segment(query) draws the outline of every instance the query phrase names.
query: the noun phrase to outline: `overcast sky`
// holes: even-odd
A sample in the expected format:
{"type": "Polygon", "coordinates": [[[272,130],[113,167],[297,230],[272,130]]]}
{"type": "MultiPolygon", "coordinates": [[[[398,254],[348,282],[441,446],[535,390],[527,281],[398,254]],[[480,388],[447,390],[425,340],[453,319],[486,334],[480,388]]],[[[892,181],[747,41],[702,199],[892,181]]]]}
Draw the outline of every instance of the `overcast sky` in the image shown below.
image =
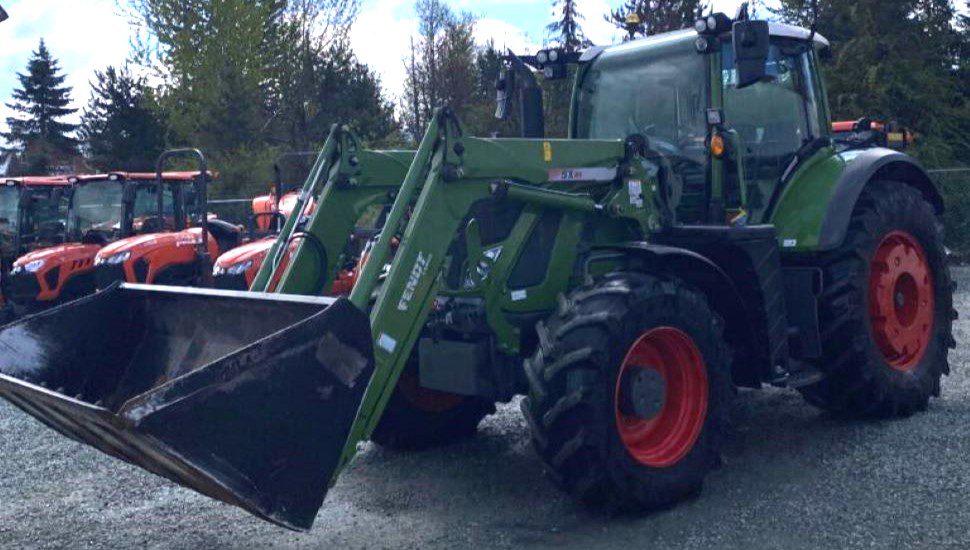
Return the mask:
{"type": "MultiPolygon", "coordinates": [[[[87,102],[93,70],[124,63],[128,55],[132,32],[115,0],[0,0],[11,18],[0,26],[0,103],[7,102],[16,84],[16,72],[23,72],[31,53],[42,37],[68,77],[68,84],[74,88],[73,96],[75,107],[81,107],[87,102]]],[[[412,0],[363,0],[362,12],[352,32],[353,46],[359,57],[379,73],[388,92],[393,95],[400,89],[404,76],[403,59],[411,34],[417,29],[412,0]]],[[[519,52],[533,51],[546,40],[545,26],[552,20],[551,0],[447,0],[456,11],[469,11],[478,17],[477,38],[482,43],[490,40],[519,52]]],[[[596,44],[609,44],[619,39],[619,35],[602,17],[610,8],[621,4],[623,0],[578,0],[583,14],[587,14],[584,29],[596,44]]],[[[733,15],[741,0],[715,0],[716,9],[733,15]]],[[[0,105],[0,129],[10,111],[0,105]]]]}

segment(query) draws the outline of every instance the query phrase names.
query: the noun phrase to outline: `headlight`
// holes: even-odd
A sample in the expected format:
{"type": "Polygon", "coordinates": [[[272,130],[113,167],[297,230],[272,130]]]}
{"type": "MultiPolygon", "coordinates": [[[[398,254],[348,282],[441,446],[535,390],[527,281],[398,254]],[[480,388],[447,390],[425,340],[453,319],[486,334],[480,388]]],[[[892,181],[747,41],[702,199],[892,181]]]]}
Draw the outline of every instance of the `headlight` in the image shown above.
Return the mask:
{"type": "Polygon", "coordinates": [[[45,260],[35,260],[24,265],[23,268],[25,272],[31,273],[35,273],[42,269],[45,264],[45,260]]]}
{"type": "Polygon", "coordinates": [[[705,33],[707,30],[707,21],[704,19],[698,19],[695,24],[695,28],[696,32],[701,33],[705,33]]]}
{"type": "Polygon", "coordinates": [[[130,251],[117,254],[112,256],[104,257],[99,256],[96,262],[97,265],[119,265],[125,263],[131,256],[131,252],[130,251]]]}
{"type": "Polygon", "coordinates": [[[537,62],[541,65],[545,65],[549,60],[549,55],[546,50],[542,50],[537,54],[536,58],[537,62]]]}
{"type": "Polygon", "coordinates": [[[253,259],[248,261],[244,262],[228,267],[225,271],[228,275],[236,276],[244,274],[251,268],[252,268],[254,264],[253,259]]]}
{"type": "Polygon", "coordinates": [[[559,61],[560,54],[559,51],[554,49],[549,51],[548,58],[550,62],[555,63],[559,61]]]}

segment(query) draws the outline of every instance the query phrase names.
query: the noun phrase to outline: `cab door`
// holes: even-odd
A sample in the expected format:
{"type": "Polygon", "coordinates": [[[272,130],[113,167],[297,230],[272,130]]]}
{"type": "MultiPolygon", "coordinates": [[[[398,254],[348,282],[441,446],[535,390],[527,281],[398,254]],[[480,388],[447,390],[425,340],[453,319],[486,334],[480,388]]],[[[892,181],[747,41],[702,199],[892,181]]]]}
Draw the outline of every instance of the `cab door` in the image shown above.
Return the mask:
{"type": "Polygon", "coordinates": [[[823,95],[816,73],[816,55],[807,41],[773,37],[767,63],[767,79],[738,90],[732,47],[729,42],[722,50],[722,73],[723,101],[726,124],[740,136],[744,182],[735,182],[735,186],[744,185],[747,197],[747,205],[752,223],[767,223],[770,213],[770,208],[783,177],[792,165],[797,153],[805,146],[830,133],[827,122],[827,110],[820,99],[823,95]]]}

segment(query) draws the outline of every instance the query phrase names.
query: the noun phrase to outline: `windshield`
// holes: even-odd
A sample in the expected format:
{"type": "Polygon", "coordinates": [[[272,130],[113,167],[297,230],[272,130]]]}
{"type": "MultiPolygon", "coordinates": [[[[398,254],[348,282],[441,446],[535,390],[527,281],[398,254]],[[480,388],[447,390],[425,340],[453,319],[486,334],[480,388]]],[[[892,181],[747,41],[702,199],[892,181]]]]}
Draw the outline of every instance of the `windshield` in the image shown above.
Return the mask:
{"type": "Polygon", "coordinates": [[[621,47],[614,52],[607,52],[593,66],[582,84],[577,124],[577,137],[581,139],[623,139],[639,133],[648,139],[652,148],[678,162],[685,161],[695,165],[704,165],[706,161],[705,141],[707,133],[705,113],[708,103],[708,66],[706,57],[697,54],[692,41],[672,40],[666,43],[621,47]]]}
{"type": "Polygon", "coordinates": [[[55,187],[35,187],[27,189],[22,220],[23,225],[20,229],[22,246],[28,249],[40,248],[65,242],[67,225],[67,218],[70,194],[65,192],[65,188],[55,187]]]}
{"type": "Polygon", "coordinates": [[[71,225],[72,231],[80,235],[93,231],[112,233],[116,232],[120,226],[123,191],[122,184],[116,181],[102,180],[80,185],[76,190],[74,199],[75,203],[71,225]]]}
{"type": "Polygon", "coordinates": [[[18,221],[18,212],[20,193],[20,189],[15,186],[4,186],[0,188],[0,249],[3,257],[11,257],[15,256],[14,245],[18,221]]]}

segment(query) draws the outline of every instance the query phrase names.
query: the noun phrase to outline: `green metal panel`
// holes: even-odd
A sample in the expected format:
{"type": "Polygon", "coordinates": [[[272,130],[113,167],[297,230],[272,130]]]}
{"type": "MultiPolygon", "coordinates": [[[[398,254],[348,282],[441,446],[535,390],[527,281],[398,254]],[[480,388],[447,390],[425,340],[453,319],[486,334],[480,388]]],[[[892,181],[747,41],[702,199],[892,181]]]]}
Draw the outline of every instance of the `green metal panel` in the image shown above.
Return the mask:
{"type": "Polygon", "coordinates": [[[770,221],[775,225],[783,252],[811,252],[818,249],[822,225],[833,192],[848,164],[854,160],[856,153],[847,152],[840,155],[834,154],[832,149],[828,148],[822,150],[798,169],[787,186],[770,221]]]}

